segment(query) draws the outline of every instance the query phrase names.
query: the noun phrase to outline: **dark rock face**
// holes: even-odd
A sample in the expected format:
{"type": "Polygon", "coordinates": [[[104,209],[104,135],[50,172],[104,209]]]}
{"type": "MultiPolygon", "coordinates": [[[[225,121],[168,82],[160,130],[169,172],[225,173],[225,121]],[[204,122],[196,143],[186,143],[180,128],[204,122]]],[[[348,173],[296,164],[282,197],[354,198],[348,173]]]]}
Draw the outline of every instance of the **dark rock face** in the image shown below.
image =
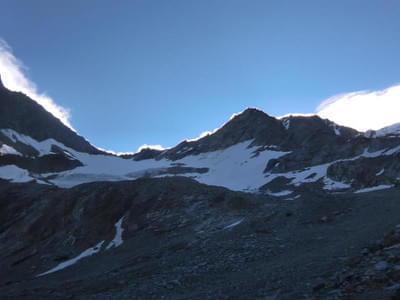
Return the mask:
{"type": "MultiPolygon", "coordinates": [[[[354,153],[354,149],[346,144],[348,141],[355,138],[358,134],[358,132],[350,128],[339,126],[327,120],[323,120],[317,116],[309,117],[289,117],[284,120],[278,120],[257,109],[250,108],[234,117],[217,131],[196,141],[184,141],[175,147],[171,149],[163,151],[158,151],[147,149],[133,156],[133,160],[139,160],[153,158],[157,159],[166,158],[173,160],[180,159],[188,155],[196,155],[202,153],[225,149],[238,143],[253,140],[250,146],[258,146],[263,147],[274,146],[283,151],[293,151],[292,158],[287,160],[300,161],[300,156],[305,164],[318,164],[331,158],[338,157],[346,151],[350,154],[354,153]],[[344,148],[338,153],[337,148],[344,148]],[[335,129],[341,132],[336,134],[335,129]],[[285,129],[285,121],[287,125],[285,129]]],[[[288,169],[296,167],[287,164],[288,169]]]]}
{"type": "MultiPolygon", "coordinates": [[[[0,180],[0,299],[208,299],[349,299],[358,294],[364,299],[387,299],[400,296],[400,237],[399,222],[400,154],[396,150],[400,143],[397,136],[368,138],[356,131],[316,117],[289,117],[278,120],[256,109],[248,109],[233,118],[213,134],[194,141],[185,141],[173,148],[162,151],[148,149],[122,158],[137,160],[166,158],[176,162],[160,167],[139,169],[123,175],[129,178],[143,177],[134,181],[96,182],[63,189],[51,185],[30,183],[14,184],[0,180]],[[210,172],[209,167],[194,167],[175,161],[186,156],[224,149],[249,140],[254,150],[249,156],[256,157],[264,150],[284,151],[288,154],[265,163],[265,172],[273,179],[259,189],[260,193],[248,194],[214,186],[207,186],[179,175],[193,176],[210,172]],[[280,173],[298,173],[324,164],[328,179],[347,184],[352,187],[339,193],[324,190],[324,176],[314,182],[303,182],[297,185],[280,173]],[[393,188],[371,193],[352,193],[357,189],[385,184],[393,188]],[[61,269],[52,273],[43,274],[57,266],[61,269]],[[152,178],[167,175],[175,177],[152,178]]],[[[93,154],[102,153],[25,95],[12,92],[3,87],[0,82],[0,129],[11,129],[40,141],[52,138],[77,151],[93,154]]],[[[15,165],[32,173],[50,173],[71,170],[83,164],[61,146],[52,145],[49,154],[0,133],[0,147],[7,144],[23,155],[7,152],[0,156],[0,166],[15,165]]],[[[39,174],[40,183],[47,183],[39,174]]],[[[317,175],[312,172],[306,179],[317,175]]]]}
{"type": "Polygon", "coordinates": [[[135,155],[127,155],[121,156],[124,158],[131,159],[131,158],[136,161],[138,161],[148,159],[152,159],[158,156],[162,151],[148,148],[144,148],[146,149],[142,149],[140,152],[133,154],[135,155]]]}
{"type": "Polygon", "coordinates": [[[103,153],[94,147],[86,140],[67,127],[58,119],[48,112],[41,106],[24,94],[17,92],[13,92],[5,88],[0,88],[0,128],[5,129],[12,129],[20,133],[31,137],[39,141],[52,138],[77,151],[95,154],[103,153]]]}
{"type": "Polygon", "coordinates": [[[383,185],[393,185],[398,183],[399,179],[397,177],[400,171],[400,158],[398,153],[390,156],[381,156],[373,158],[361,158],[356,160],[343,162],[338,162],[330,166],[327,171],[328,176],[334,180],[348,183],[352,182],[354,187],[359,187],[383,185]]]}
{"type": "Polygon", "coordinates": [[[0,183],[0,218],[2,225],[0,232],[0,293],[4,299],[60,299],[71,297],[82,299],[203,299],[209,297],[216,299],[238,298],[247,299],[274,297],[281,299],[345,299],[360,292],[358,286],[363,286],[362,292],[366,295],[376,292],[388,297],[396,291],[394,282],[398,281],[397,258],[399,233],[386,234],[400,222],[398,189],[370,194],[317,194],[304,188],[298,201],[284,201],[264,196],[233,192],[223,188],[201,185],[190,179],[176,178],[146,179],[127,182],[100,182],[82,185],[66,190],[44,185],[0,183]],[[36,276],[77,256],[102,241],[99,252],[59,271],[42,276],[36,276]],[[116,233],[115,225],[121,218],[123,245],[106,249],[116,233]]]}
{"type": "Polygon", "coordinates": [[[37,174],[42,173],[59,172],[76,168],[83,165],[79,160],[73,160],[64,154],[51,154],[38,157],[27,157],[29,156],[22,157],[15,155],[10,155],[0,156],[0,166],[15,165],[20,168],[25,169],[37,174]]]}

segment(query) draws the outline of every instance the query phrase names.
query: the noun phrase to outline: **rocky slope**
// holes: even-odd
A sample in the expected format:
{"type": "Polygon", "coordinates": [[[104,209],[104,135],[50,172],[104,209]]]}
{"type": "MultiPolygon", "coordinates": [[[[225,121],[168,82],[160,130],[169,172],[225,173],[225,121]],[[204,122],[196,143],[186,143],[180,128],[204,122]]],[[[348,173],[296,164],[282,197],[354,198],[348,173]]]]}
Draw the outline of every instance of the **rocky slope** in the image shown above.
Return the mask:
{"type": "Polygon", "coordinates": [[[121,182],[104,182],[85,184],[66,190],[32,183],[12,184],[3,182],[0,186],[0,216],[3,225],[0,237],[0,295],[5,299],[200,299],[208,298],[219,299],[348,299],[362,294],[365,299],[378,291],[384,300],[396,294],[398,280],[395,276],[397,240],[383,244],[381,240],[400,223],[399,188],[368,193],[347,194],[316,193],[311,186],[303,185],[300,197],[292,201],[285,201],[278,197],[233,192],[223,188],[202,185],[183,177],[175,177],[121,182]],[[374,266],[382,261],[387,261],[386,269],[376,270],[374,266]],[[393,246],[393,250],[378,250],[393,246]],[[358,274],[370,276],[363,279],[358,274]],[[386,256],[390,251],[395,257],[386,256]]]}
{"type": "Polygon", "coordinates": [[[400,286],[398,271],[399,215],[400,141],[396,125],[378,132],[361,133],[315,116],[275,118],[257,109],[248,109],[235,116],[214,133],[194,141],[184,141],[175,147],[164,151],[145,149],[131,156],[118,157],[98,150],[25,95],[7,90],[0,83],[0,225],[0,299],[194,299],[388,299],[398,297],[400,286]]]}
{"type": "MultiPolygon", "coordinates": [[[[19,133],[32,138],[40,142],[49,139],[53,139],[60,142],[66,146],[81,152],[96,154],[102,153],[83,138],[67,127],[58,119],[34,101],[22,93],[10,91],[0,84],[0,105],[2,108],[0,112],[0,128],[5,129],[11,129],[19,133]]],[[[12,143],[12,139],[2,134],[2,138],[12,143]]],[[[18,145],[14,145],[18,151],[18,145]]]]}
{"type": "Polygon", "coordinates": [[[390,187],[396,185],[400,176],[398,157],[400,150],[400,137],[395,134],[397,126],[390,127],[376,133],[363,134],[315,116],[308,117],[292,116],[276,119],[257,109],[248,109],[232,118],[214,133],[194,141],[184,141],[175,147],[162,151],[146,149],[132,156],[117,157],[104,153],[90,145],[87,141],[65,126],[38,104],[21,93],[16,93],[0,87],[0,105],[5,108],[0,111],[0,178],[20,182],[34,181],[65,187],[71,187],[85,182],[131,180],[143,177],[187,176],[202,183],[221,186],[238,191],[263,192],[295,192],[298,186],[307,183],[314,182],[316,187],[328,190],[349,190],[353,191],[384,186],[390,187]]]}

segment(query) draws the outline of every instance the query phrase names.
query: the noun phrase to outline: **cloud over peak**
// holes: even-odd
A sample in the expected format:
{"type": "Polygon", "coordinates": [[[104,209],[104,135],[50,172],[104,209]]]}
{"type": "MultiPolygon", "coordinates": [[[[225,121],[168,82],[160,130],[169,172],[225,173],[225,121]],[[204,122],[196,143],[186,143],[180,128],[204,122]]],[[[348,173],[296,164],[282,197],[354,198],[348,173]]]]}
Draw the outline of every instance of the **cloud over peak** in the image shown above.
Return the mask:
{"type": "Polygon", "coordinates": [[[21,61],[13,55],[11,47],[2,39],[0,37],[0,74],[3,85],[10,90],[24,93],[35,101],[60,120],[67,126],[72,129],[73,129],[69,121],[70,115],[68,109],[58,105],[53,100],[53,99],[46,95],[38,92],[35,83],[28,79],[25,73],[26,69],[27,69],[21,61]]]}
{"type": "Polygon", "coordinates": [[[336,95],[322,102],[317,108],[317,113],[320,117],[329,119],[340,125],[351,127],[360,131],[366,131],[370,129],[377,130],[395,123],[400,122],[400,85],[396,85],[385,89],[376,91],[361,91],[336,95]]]}

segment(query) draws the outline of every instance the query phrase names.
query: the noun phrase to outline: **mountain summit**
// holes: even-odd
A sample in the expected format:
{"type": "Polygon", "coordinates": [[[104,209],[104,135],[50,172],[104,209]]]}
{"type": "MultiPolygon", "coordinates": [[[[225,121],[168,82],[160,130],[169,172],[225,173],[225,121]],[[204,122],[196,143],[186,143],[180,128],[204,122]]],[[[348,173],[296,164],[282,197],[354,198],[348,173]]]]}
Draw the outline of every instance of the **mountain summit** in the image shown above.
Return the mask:
{"type": "MultiPolygon", "coordinates": [[[[341,126],[317,116],[290,116],[278,119],[273,117],[258,109],[250,108],[234,116],[220,128],[213,133],[194,141],[185,141],[172,148],[161,151],[148,149],[130,156],[117,157],[100,151],[63,124],[41,106],[24,94],[0,89],[0,105],[4,108],[0,112],[0,143],[1,149],[0,164],[7,168],[17,168],[12,171],[26,181],[34,180],[62,187],[71,187],[85,182],[131,180],[144,177],[188,176],[202,183],[221,186],[234,190],[257,192],[271,190],[294,190],[299,186],[311,184],[322,189],[342,189],[353,190],[383,185],[391,186],[397,183],[399,162],[395,158],[400,146],[400,137],[382,134],[367,136],[349,128],[341,126]],[[378,162],[385,164],[383,176],[375,177],[382,170],[378,162]]],[[[8,169],[5,169],[7,173],[3,178],[22,181],[13,177],[8,169]]]]}
{"type": "Polygon", "coordinates": [[[67,127],[58,119],[36,102],[24,94],[19,92],[14,92],[4,88],[0,90],[0,105],[2,109],[0,111],[0,128],[5,129],[10,129],[23,135],[28,136],[38,141],[43,141],[47,139],[53,139],[61,143],[78,151],[95,154],[101,152],[82,137],[78,135],[73,131],[67,127]]]}

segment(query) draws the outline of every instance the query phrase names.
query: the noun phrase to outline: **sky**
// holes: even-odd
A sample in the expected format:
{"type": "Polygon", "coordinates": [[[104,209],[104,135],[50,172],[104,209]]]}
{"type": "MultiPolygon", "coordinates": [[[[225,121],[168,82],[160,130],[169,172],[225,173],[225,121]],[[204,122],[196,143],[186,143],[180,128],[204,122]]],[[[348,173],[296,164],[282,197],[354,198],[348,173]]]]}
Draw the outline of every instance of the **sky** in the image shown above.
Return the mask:
{"type": "Polygon", "coordinates": [[[256,107],[273,116],[280,116],[292,113],[317,113],[338,123],[361,130],[376,129],[400,121],[400,28],[400,2],[396,0],[281,1],[255,0],[157,0],[107,1],[103,0],[69,1],[37,0],[1,0],[0,5],[0,74],[6,86],[14,90],[22,90],[96,146],[118,152],[134,152],[143,144],[170,147],[185,139],[195,138],[204,132],[218,128],[233,115],[249,107],[256,107]]]}

